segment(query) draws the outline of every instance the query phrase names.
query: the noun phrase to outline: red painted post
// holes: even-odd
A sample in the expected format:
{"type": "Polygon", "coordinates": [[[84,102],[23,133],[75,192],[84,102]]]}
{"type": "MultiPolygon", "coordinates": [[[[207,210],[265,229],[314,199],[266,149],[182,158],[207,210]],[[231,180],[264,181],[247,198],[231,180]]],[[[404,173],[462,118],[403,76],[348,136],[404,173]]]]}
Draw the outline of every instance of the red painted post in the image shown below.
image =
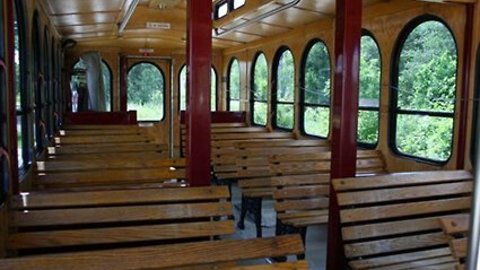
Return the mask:
{"type": "Polygon", "coordinates": [[[126,56],[120,56],[120,107],[120,111],[125,112],[127,111],[127,64],[128,64],[126,56]]]}
{"type": "Polygon", "coordinates": [[[466,4],[466,19],[464,39],[463,68],[462,66],[463,71],[462,76],[462,87],[460,101],[459,131],[457,147],[457,169],[464,169],[466,146],[467,121],[468,109],[468,94],[470,82],[471,61],[472,57],[472,44],[474,13],[474,4],[466,4]]]}
{"type": "Polygon", "coordinates": [[[188,88],[189,90],[186,122],[187,126],[187,179],[191,186],[203,186],[210,185],[210,124],[211,120],[210,107],[210,82],[212,43],[212,0],[187,0],[187,27],[188,31],[187,36],[187,48],[188,88]]]}
{"type": "Polygon", "coordinates": [[[18,153],[17,136],[16,103],[15,75],[14,62],[14,11],[15,13],[13,1],[6,1],[6,7],[5,12],[7,20],[6,26],[7,26],[6,32],[7,42],[7,77],[8,75],[7,84],[8,94],[7,94],[9,117],[9,127],[8,131],[9,137],[9,145],[8,150],[10,158],[11,187],[13,194],[18,194],[19,190],[18,181],[18,158],[17,160],[18,153]]]}
{"type": "MultiPolygon", "coordinates": [[[[356,168],[356,138],[357,130],[359,75],[360,46],[362,15],[362,0],[336,0],[336,9],[335,58],[335,68],[332,125],[333,125],[331,140],[332,146],[331,176],[332,178],[350,177],[355,176],[356,168]]],[[[333,187],[331,187],[329,212],[327,266],[327,270],[336,270],[345,269],[346,262],[343,250],[340,226],[339,209],[335,193],[333,187]]]]}

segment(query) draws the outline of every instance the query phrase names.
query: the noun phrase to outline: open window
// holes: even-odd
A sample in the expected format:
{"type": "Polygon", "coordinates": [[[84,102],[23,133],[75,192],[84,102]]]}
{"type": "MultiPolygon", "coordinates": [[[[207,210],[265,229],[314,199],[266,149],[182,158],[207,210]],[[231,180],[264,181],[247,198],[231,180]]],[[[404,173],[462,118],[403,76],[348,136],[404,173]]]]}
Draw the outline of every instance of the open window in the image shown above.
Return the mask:
{"type": "Polygon", "coordinates": [[[293,55],[287,47],[282,47],[278,50],[274,60],[272,82],[272,96],[273,126],[277,128],[288,130],[292,130],[294,126],[294,122],[295,108],[294,104],[295,94],[295,67],[293,55]]]}
{"type": "Polygon", "coordinates": [[[253,63],[253,67],[251,75],[251,83],[252,87],[250,100],[251,108],[252,123],[256,125],[266,126],[268,119],[268,80],[269,76],[267,60],[264,54],[260,52],[256,56],[253,63]]]}

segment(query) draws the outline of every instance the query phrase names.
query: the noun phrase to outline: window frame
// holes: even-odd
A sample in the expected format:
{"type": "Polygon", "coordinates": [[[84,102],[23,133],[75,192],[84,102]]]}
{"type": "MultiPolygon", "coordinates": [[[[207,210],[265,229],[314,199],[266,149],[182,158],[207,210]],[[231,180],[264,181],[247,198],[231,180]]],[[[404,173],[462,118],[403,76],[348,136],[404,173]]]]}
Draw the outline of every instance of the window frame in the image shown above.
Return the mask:
{"type": "Polygon", "coordinates": [[[272,63],[271,80],[271,108],[270,113],[272,126],[274,129],[292,132],[295,128],[296,116],[297,115],[295,105],[296,78],[296,73],[295,58],[293,53],[291,49],[287,46],[284,45],[278,48],[276,52],[272,63]],[[277,80],[279,63],[282,56],[288,50],[292,56],[293,60],[294,75],[293,102],[278,101],[277,93],[278,91],[278,85],[277,80]],[[293,115],[292,120],[293,118],[292,128],[286,128],[277,126],[277,109],[279,104],[282,105],[289,105],[293,106],[293,115]]]}
{"type": "Polygon", "coordinates": [[[299,129],[301,134],[308,137],[325,139],[329,138],[331,133],[332,97],[332,87],[333,83],[332,76],[332,64],[330,51],[325,41],[318,38],[314,38],[308,42],[304,49],[301,60],[299,81],[300,85],[299,94],[300,94],[299,109],[300,110],[299,117],[299,129]],[[310,104],[305,102],[305,84],[306,66],[308,58],[313,47],[319,43],[323,44],[327,51],[328,57],[328,63],[330,71],[330,94],[329,105],[321,104],[310,104]],[[329,109],[329,113],[328,132],[326,136],[319,136],[307,133],[305,129],[305,113],[307,107],[327,108],[329,109]]]}
{"type": "Polygon", "coordinates": [[[31,92],[33,96],[33,101],[32,108],[34,112],[34,117],[33,121],[35,138],[35,155],[36,155],[43,151],[44,147],[41,129],[42,123],[44,120],[43,115],[44,111],[43,104],[44,95],[42,95],[42,86],[44,82],[44,78],[42,73],[43,59],[43,48],[40,35],[40,25],[39,14],[38,10],[34,10],[31,33],[31,38],[30,42],[33,47],[32,51],[33,75],[33,82],[31,92]]]}
{"type": "Polygon", "coordinates": [[[127,111],[128,109],[128,79],[130,71],[136,66],[142,64],[150,64],[157,68],[158,71],[162,74],[163,78],[163,94],[162,115],[161,119],[157,120],[140,120],[137,122],[163,122],[166,118],[166,83],[167,78],[165,75],[165,73],[161,67],[154,62],[150,61],[140,61],[131,65],[128,69],[126,73],[126,77],[127,85],[126,87],[127,91],[127,111]]]}
{"type": "Polygon", "coordinates": [[[241,111],[241,69],[240,62],[237,57],[232,57],[229,62],[227,70],[227,77],[226,84],[227,82],[226,101],[226,107],[227,111],[231,112],[230,102],[233,101],[238,101],[239,103],[239,111],[241,111]],[[232,99],[231,96],[231,90],[230,92],[231,84],[231,75],[230,77],[232,67],[235,62],[237,63],[239,70],[239,99],[232,99]]]}
{"type": "MultiPolygon", "coordinates": [[[[367,149],[376,149],[379,143],[380,139],[380,117],[381,119],[380,110],[382,97],[383,69],[383,63],[382,52],[379,44],[373,33],[366,29],[362,29],[362,33],[361,38],[365,36],[371,38],[376,46],[378,52],[380,63],[379,88],[379,97],[378,101],[379,107],[365,106],[360,106],[360,83],[359,86],[359,91],[358,110],[357,123],[359,123],[360,117],[360,111],[371,112],[377,112],[378,116],[377,131],[378,136],[377,140],[374,144],[363,142],[358,141],[358,126],[357,129],[357,146],[367,149]]],[[[360,73],[359,75],[359,83],[360,81],[360,73]]],[[[361,53],[360,56],[361,58],[361,53]]]]}
{"type": "Polygon", "coordinates": [[[109,83],[110,87],[110,98],[109,102],[110,106],[110,112],[113,112],[113,73],[111,68],[109,64],[106,60],[102,58],[101,61],[101,65],[106,67],[109,73],[109,77],[110,79],[108,83],[109,83]]]}
{"type": "Polygon", "coordinates": [[[439,17],[428,14],[419,16],[409,21],[399,34],[392,52],[391,71],[391,81],[390,100],[389,127],[388,146],[395,155],[416,161],[432,165],[441,166],[447,164],[453,156],[454,151],[455,131],[456,122],[455,115],[457,108],[457,104],[455,101],[453,111],[452,113],[441,112],[415,111],[413,110],[398,110],[398,95],[399,71],[400,73],[399,65],[400,59],[404,45],[409,36],[416,28],[422,24],[430,21],[434,21],[442,24],[449,32],[454,42],[457,54],[457,63],[455,75],[456,79],[454,95],[456,100],[458,92],[459,58],[458,44],[453,31],[447,23],[447,22],[439,17]],[[448,118],[452,118],[452,138],[450,146],[451,152],[449,157],[444,161],[415,156],[403,153],[397,148],[396,141],[397,119],[397,115],[412,115],[448,118]]]}

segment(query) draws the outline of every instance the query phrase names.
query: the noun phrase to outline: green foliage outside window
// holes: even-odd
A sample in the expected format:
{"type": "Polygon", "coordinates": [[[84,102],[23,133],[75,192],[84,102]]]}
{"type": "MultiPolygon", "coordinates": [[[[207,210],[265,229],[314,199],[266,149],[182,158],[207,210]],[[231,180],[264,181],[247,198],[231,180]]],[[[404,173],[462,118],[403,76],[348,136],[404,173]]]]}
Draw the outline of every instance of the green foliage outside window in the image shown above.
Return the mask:
{"type": "Polygon", "coordinates": [[[138,120],[143,121],[158,121],[164,118],[164,78],[162,72],[154,65],[150,63],[139,63],[132,67],[128,73],[128,87],[127,96],[128,100],[127,105],[127,110],[136,110],[138,120]]]}
{"type": "Polygon", "coordinates": [[[295,83],[295,69],[293,55],[289,50],[285,50],[280,57],[278,62],[276,78],[277,87],[276,88],[276,95],[273,99],[277,102],[275,116],[276,122],[276,126],[282,128],[289,129],[293,129],[294,123],[294,107],[295,83]]]}
{"type": "Polygon", "coordinates": [[[399,60],[398,88],[396,92],[397,96],[397,106],[395,144],[398,150],[402,153],[413,156],[440,161],[446,161],[450,156],[452,151],[453,129],[453,116],[455,101],[457,58],[457,51],[455,41],[451,33],[445,25],[437,21],[428,21],[419,25],[409,34],[402,47],[399,60]]]}
{"type": "Polygon", "coordinates": [[[327,137],[329,133],[330,117],[331,68],[330,67],[330,57],[327,48],[323,42],[319,41],[309,48],[310,49],[304,63],[304,80],[303,99],[303,105],[304,109],[303,114],[303,128],[305,133],[311,135],[323,137],[327,137]]]}
{"type": "Polygon", "coordinates": [[[230,65],[228,77],[229,85],[228,94],[229,100],[226,102],[229,102],[229,111],[240,111],[240,67],[239,63],[237,59],[233,59],[230,65]]]}
{"type": "Polygon", "coordinates": [[[374,145],[378,142],[379,124],[379,108],[381,84],[381,59],[379,50],[377,45],[372,37],[364,34],[361,39],[360,73],[359,106],[357,137],[357,142],[374,145]]]}
{"type": "Polygon", "coordinates": [[[253,109],[253,120],[254,124],[261,125],[267,125],[268,115],[268,66],[267,61],[265,55],[262,53],[256,57],[253,73],[253,100],[254,104],[253,109]]]}

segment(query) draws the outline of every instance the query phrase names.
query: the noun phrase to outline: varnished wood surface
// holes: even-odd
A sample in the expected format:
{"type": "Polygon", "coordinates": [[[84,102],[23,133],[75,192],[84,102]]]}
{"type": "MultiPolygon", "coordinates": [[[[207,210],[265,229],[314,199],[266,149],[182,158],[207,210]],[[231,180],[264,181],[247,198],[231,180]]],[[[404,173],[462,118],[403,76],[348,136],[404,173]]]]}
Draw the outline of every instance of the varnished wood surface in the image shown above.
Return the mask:
{"type": "Polygon", "coordinates": [[[223,240],[193,243],[146,247],[118,249],[114,250],[81,252],[8,259],[2,260],[0,269],[32,270],[30,269],[45,270],[75,269],[94,270],[115,269],[120,270],[125,269],[171,269],[175,267],[199,265],[269,257],[303,253],[302,241],[298,235],[289,235],[270,238],[243,240],[223,240]]]}
{"type": "Polygon", "coordinates": [[[439,219],[456,217],[455,213],[469,212],[470,204],[470,195],[472,188],[471,173],[464,171],[432,171],[426,172],[399,173],[341,179],[333,179],[333,185],[337,192],[337,198],[341,208],[340,212],[345,253],[353,269],[408,269],[412,268],[427,269],[453,269],[457,262],[448,248],[449,240],[442,230],[439,219]]]}
{"type": "Polygon", "coordinates": [[[64,155],[84,154],[93,155],[113,153],[121,153],[146,152],[165,151],[169,148],[164,145],[158,145],[149,143],[141,142],[134,142],[132,143],[125,143],[120,144],[110,143],[91,145],[68,145],[60,147],[47,147],[48,154],[57,156],[64,155]]]}
{"type": "Polygon", "coordinates": [[[190,188],[172,189],[164,188],[148,189],[126,190],[100,191],[78,192],[60,192],[56,193],[34,192],[13,196],[9,204],[10,209],[19,210],[48,209],[57,208],[66,208],[96,206],[109,206],[130,205],[150,203],[185,202],[199,200],[213,200],[228,199],[230,195],[227,187],[188,187],[190,188]]]}
{"type": "Polygon", "coordinates": [[[160,156],[154,159],[155,155],[147,155],[141,159],[133,159],[132,157],[125,159],[114,158],[102,160],[89,159],[73,161],[68,159],[66,160],[58,160],[54,159],[46,161],[38,161],[36,168],[37,173],[42,172],[50,173],[55,172],[78,171],[104,170],[109,169],[139,169],[148,168],[168,169],[169,167],[180,168],[185,167],[186,163],[185,159],[161,159],[160,156]]]}

